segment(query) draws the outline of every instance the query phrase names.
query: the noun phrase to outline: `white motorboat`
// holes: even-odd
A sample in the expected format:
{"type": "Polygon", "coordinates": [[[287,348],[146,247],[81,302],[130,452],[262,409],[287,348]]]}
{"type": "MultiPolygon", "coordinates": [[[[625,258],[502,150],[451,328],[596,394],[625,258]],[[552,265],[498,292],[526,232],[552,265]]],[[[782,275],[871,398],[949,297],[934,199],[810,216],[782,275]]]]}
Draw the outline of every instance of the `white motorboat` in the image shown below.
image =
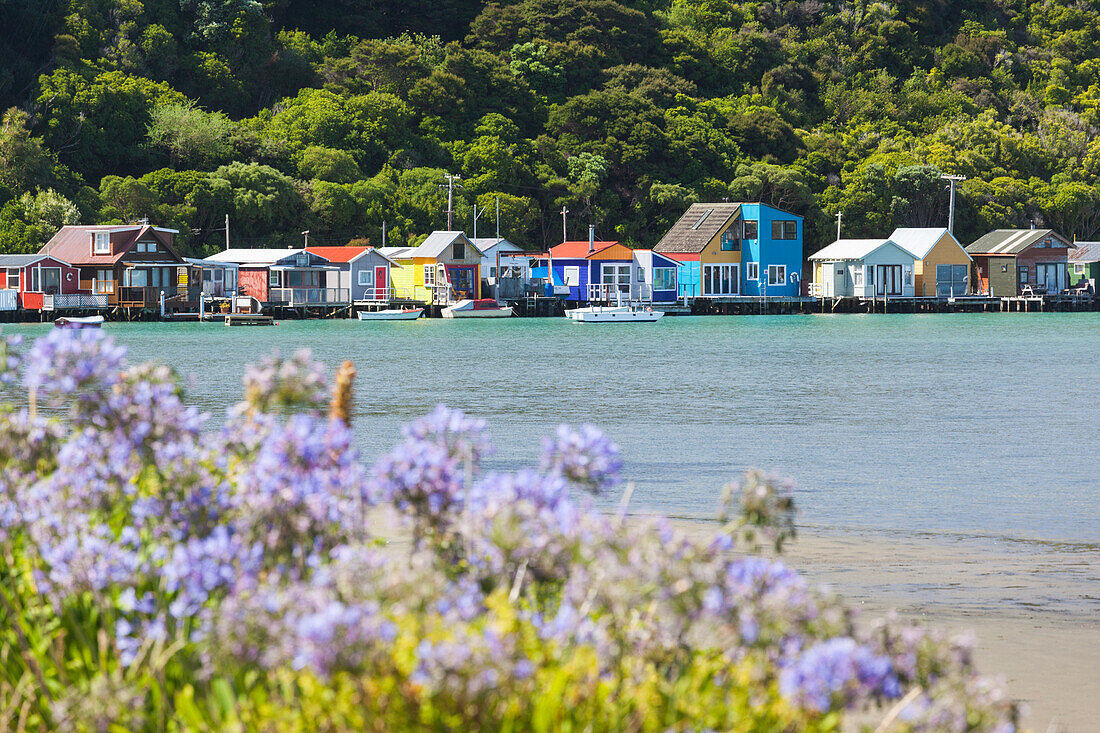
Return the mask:
{"type": "Polygon", "coordinates": [[[603,307],[599,306],[590,306],[585,308],[574,309],[566,313],[574,322],[587,323],[644,323],[655,322],[665,315],[662,311],[654,311],[651,307],[642,308],[626,306],[603,307]]]}
{"type": "Polygon", "coordinates": [[[358,311],[358,319],[362,321],[384,321],[407,320],[417,320],[423,313],[423,308],[411,308],[409,309],[387,309],[375,311],[358,311]]]}
{"type": "Polygon", "coordinates": [[[442,309],[441,314],[443,318],[492,318],[511,317],[513,313],[511,306],[500,306],[494,299],[481,299],[475,300],[465,299],[442,309]]]}
{"type": "Polygon", "coordinates": [[[100,315],[95,316],[79,317],[60,317],[55,320],[54,326],[64,328],[100,328],[105,320],[104,316],[100,315]]]}

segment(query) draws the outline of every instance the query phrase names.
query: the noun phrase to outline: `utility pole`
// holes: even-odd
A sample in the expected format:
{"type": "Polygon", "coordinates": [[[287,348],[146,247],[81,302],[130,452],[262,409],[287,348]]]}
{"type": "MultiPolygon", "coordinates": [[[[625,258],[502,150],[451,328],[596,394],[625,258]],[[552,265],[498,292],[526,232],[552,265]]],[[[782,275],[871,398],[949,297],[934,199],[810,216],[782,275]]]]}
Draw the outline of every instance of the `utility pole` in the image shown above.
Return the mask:
{"type": "Polygon", "coordinates": [[[949,211],[948,232],[953,234],[953,227],[955,204],[955,196],[956,182],[967,180],[965,176],[957,175],[943,174],[939,178],[949,181],[950,190],[949,201],[949,211]]]}
{"type": "Polygon", "coordinates": [[[225,246],[226,250],[230,250],[230,219],[228,214],[226,214],[225,219],[225,246]]]}
{"type": "Polygon", "coordinates": [[[567,221],[566,216],[569,211],[563,203],[561,214],[562,215],[563,229],[563,236],[562,240],[563,242],[567,241],[567,221]]]}
{"type": "MultiPolygon", "coordinates": [[[[480,215],[478,211],[476,203],[473,206],[473,239],[477,239],[477,221],[480,215]]],[[[481,214],[485,213],[482,210],[481,214]]]]}
{"type": "Polygon", "coordinates": [[[453,195],[455,186],[455,182],[461,180],[461,176],[447,173],[445,177],[447,178],[448,197],[447,220],[447,231],[453,231],[453,195]]]}
{"type": "Polygon", "coordinates": [[[387,224],[385,220],[383,220],[382,225],[382,246],[385,247],[387,246],[387,224]]]}
{"type": "Polygon", "coordinates": [[[500,213],[499,196],[495,196],[496,214],[496,238],[499,242],[500,236],[500,213]]]}
{"type": "Polygon", "coordinates": [[[836,239],[839,241],[841,237],[841,228],[842,212],[838,210],[837,217],[837,232],[836,239]]]}

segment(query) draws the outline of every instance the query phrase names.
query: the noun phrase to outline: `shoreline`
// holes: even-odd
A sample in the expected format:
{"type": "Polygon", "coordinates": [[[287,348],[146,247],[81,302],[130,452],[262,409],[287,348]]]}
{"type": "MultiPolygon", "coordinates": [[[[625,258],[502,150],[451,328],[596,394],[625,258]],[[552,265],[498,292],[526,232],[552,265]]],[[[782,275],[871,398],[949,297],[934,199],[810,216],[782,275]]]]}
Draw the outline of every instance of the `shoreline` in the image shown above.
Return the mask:
{"type": "MultiPolygon", "coordinates": [[[[1024,550],[1016,540],[1005,539],[995,544],[959,536],[843,529],[798,525],[798,537],[786,546],[780,559],[815,584],[840,594],[869,621],[895,610],[901,618],[976,636],[975,662],[982,674],[1005,679],[1009,693],[1027,706],[1022,719],[1022,729],[1084,733],[1093,729],[1100,718],[1100,546],[1029,542],[1024,550]]],[[[676,518],[673,523],[690,535],[700,538],[710,521],[676,518]]]]}

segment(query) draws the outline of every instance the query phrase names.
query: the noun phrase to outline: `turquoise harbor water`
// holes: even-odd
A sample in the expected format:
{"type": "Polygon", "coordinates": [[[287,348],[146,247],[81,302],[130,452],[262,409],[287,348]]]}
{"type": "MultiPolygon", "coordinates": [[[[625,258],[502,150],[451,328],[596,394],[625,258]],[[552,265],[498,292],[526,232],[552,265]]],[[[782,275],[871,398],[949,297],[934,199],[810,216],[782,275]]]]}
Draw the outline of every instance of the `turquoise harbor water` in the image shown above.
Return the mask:
{"type": "MultiPolygon", "coordinates": [[[[105,329],[129,346],[133,359],[161,359],[193,379],[191,398],[218,416],[239,397],[244,364],[275,348],[286,351],[307,345],[328,364],[351,358],[359,370],[354,424],[365,456],[372,459],[395,442],[401,424],[442,402],[488,419],[498,451],[491,466],[510,469],[537,460],[540,438],[562,422],[593,422],[604,428],[622,447],[626,476],[636,484],[632,507],[691,517],[712,515],[722,485],[748,466],[765,468],[795,479],[803,522],[818,526],[1084,543],[1100,543],[1100,366],[1100,314],[1089,314],[746,317],[669,317],[654,325],[587,326],[560,319],[362,323],[355,321],[285,321],[273,328],[226,328],[219,324],[108,324],[105,329]]],[[[42,333],[45,326],[7,326],[6,332],[42,333]]]]}

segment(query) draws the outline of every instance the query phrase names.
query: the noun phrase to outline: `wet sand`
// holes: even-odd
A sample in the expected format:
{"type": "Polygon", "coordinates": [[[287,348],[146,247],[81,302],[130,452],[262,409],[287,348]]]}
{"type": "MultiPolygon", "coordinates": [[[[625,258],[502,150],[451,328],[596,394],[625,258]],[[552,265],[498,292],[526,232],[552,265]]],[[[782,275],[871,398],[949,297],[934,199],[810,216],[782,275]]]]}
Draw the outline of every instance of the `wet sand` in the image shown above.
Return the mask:
{"type": "Polygon", "coordinates": [[[828,586],[860,608],[863,618],[878,618],[893,609],[901,616],[957,632],[971,631],[977,638],[976,663],[983,674],[1004,677],[1010,694],[1027,705],[1023,726],[1040,733],[1050,730],[1083,733],[1100,730],[1100,546],[1077,543],[1052,543],[928,534],[924,536],[810,527],[801,527],[799,537],[784,550],[784,560],[814,582],[828,586]]]}

